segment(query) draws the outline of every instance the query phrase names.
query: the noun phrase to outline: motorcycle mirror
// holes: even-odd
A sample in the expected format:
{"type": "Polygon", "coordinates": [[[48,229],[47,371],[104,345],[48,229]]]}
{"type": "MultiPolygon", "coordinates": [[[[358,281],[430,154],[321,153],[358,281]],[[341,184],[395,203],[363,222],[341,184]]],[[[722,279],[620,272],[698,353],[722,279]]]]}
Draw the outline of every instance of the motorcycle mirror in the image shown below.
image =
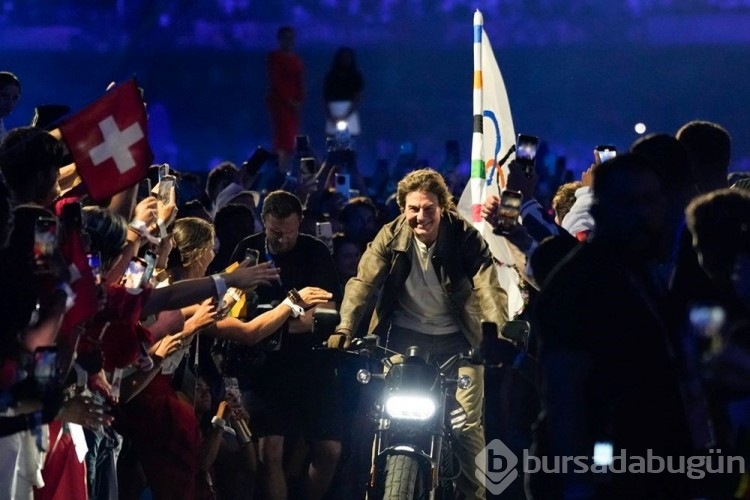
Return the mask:
{"type": "Polygon", "coordinates": [[[340,315],[335,309],[321,308],[316,308],[313,314],[313,322],[312,333],[323,336],[329,336],[333,334],[340,321],[340,315]]]}
{"type": "Polygon", "coordinates": [[[500,332],[503,337],[507,339],[522,345],[526,345],[529,337],[530,329],[529,321],[517,320],[506,321],[500,331],[500,332]]]}
{"type": "Polygon", "coordinates": [[[471,364],[475,365],[479,365],[483,364],[482,351],[480,347],[472,347],[469,352],[467,358],[471,364]]]}

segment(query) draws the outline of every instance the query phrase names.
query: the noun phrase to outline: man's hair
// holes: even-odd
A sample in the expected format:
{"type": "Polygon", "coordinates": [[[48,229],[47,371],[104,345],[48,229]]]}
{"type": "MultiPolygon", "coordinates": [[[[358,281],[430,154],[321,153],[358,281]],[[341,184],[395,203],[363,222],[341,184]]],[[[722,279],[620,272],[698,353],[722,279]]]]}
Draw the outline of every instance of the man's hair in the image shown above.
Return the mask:
{"type": "Polygon", "coordinates": [[[699,196],[692,200],[686,209],[686,225],[695,239],[696,245],[702,252],[709,252],[726,262],[733,262],[739,252],[750,252],[750,194],[742,190],[726,188],[710,192],[699,196]]]}
{"type": "Polygon", "coordinates": [[[206,192],[213,203],[221,191],[231,184],[240,182],[240,172],[236,165],[230,161],[222,161],[207,174],[206,188],[206,192]]]}
{"type": "Polygon", "coordinates": [[[576,200],[575,191],[582,186],[582,182],[578,181],[569,182],[559,186],[552,200],[552,206],[559,221],[561,221],[570,210],[576,200]]]}
{"type": "Polygon", "coordinates": [[[378,208],[368,196],[358,196],[350,199],[344,206],[339,215],[339,221],[344,224],[348,223],[348,218],[351,217],[354,211],[359,208],[364,208],[370,210],[375,218],[378,214],[378,208]]]}
{"type": "Polygon", "coordinates": [[[433,193],[438,199],[439,205],[443,210],[451,210],[455,208],[453,201],[452,195],[442,176],[435,170],[427,168],[412,171],[399,181],[397,188],[397,201],[399,208],[403,211],[405,208],[405,201],[406,197],[409,193],[416,192],[433,193]]]}
{"type": "Polygon", "coordinates": [[[303,214],[301,201],[293,194],[283,190],[277,190],[268,194],[263,202],[262,215],[263,222],[268,215],[278,219],[284,219],[293,214],[297,214],[301,220],[303,214]]]}
{"type": "MultiPolygon", "coordinates": [[[[647,172],[656,175],[663,184],[663,171],[647,156],[635,153],[624,153],[597,166],[593,172],[593,183],[592,188],[596,204],[603,196],[606,197],[608,192],[622,182],[621,174],[647,172]]],[[[623,206],[623,211],[627,208],[623,206]]]]}
{"type": "Polygon", "coordinates": [[[648,135],[637,140],[630,148],[630,152],[645,156],[661,171],[661,177],[666,191],[680,190],[696,184],[689,161],[687,152],[682,144],[674,137],[668,134],[659,133],[648,135]]]}
{"type": "Polygon", "coordinates": [[[0,145],[0,168],[8,186],[14,196],[31,197],[38,200],[46,196],[56,180],[55,172],[64,164],[64,149],[61,142],[47,132],[33,127],[20,127],[10,131],[0,145]],[[52,185],[39,185],[40,180],[52,182],[52,185]]]}
{"type": "Polygon", "coordinates": [[[21,91],[21,85],[20,81],[15,74],[7,71],[0,71],[0,87],[4,87],[11,84],[17,86],[21,91]]]}
{"type": "MultiPolygon", "coordinates": [[[[693,162],[694,168],[699,171],[706,170],[721,169],[713,175],[726,176],[730,161],[731,149],[731,138],[727,130],[717,123],[707,121],[695,120],[687,123],[678,130],[676,137],[685,148],[693,162]]],[[[711,174],[710,171],[703,174],[711,174]]]]}

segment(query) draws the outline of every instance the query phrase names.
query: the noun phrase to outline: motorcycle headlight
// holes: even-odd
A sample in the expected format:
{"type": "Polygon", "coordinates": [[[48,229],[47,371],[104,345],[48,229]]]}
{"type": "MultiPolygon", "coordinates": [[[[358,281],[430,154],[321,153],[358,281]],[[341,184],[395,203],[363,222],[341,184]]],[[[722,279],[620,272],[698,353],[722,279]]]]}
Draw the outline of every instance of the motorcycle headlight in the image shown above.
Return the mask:
{"type": "Polygon", "coordinates": [[[428,397],[422,396],[392,395],[386,400],[385,405],[386,412],[391,418],[396,419],[424,421],[432,417],[435,413],[436,409],[436,405],[434,401],[428,397]]]}

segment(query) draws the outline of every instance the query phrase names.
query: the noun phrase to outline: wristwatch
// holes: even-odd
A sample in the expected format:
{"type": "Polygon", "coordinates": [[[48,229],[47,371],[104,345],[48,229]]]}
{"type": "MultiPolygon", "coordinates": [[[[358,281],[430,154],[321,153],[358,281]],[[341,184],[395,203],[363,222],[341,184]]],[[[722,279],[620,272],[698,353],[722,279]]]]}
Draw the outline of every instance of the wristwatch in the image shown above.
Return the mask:
{"type": "Polygon", "coordinates": [[[287,296],[287,297],[293,304],[297,305],[302,302],[302,298],[298,291],[294,288],[293,288],[288,291],[287,296]]]}

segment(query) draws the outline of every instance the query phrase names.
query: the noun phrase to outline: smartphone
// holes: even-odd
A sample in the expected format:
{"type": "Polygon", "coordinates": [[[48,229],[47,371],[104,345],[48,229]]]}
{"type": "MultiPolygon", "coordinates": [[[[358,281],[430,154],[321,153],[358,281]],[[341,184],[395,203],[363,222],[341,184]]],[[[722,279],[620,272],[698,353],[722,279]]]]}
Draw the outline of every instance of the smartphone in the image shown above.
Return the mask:
{"type": "Polygon", "coordinates": [[[302,135],[296,135],[295,140],[295,147],[296,151],[305,151],[309,149],[309,139],[308,135],[300,134],[302,135]]]}
{"type": "Polygon", "coordinates": [[[33,254],[34,261],[38,269],[49,269],[49,260],[54,254],[57,242],[57,219],[50,217],[39,217],[35,223],[33,254]]]}
{"type": "Polygon", "coordinates": [[[233,377],[224,377],[224,388],[226,396],[233,396],[238,402],[242,402],[242,395],[239,387],[239,383],[237,378],[233,377]]]}
{"type": "Polygon", "coordinates": [[[169,164],[165,163],[158,166],[158,181],[161,182],[165,177],[169,175],[169,173],[170,169],[169,164]]]}
{"type": "Polygon", "coordinates": [[[60,219],[65,227],[73,229],[80,229],[82,224],[81,207],[81,203],[77,201],[75,202],[66,203],[62,208],[60,216],[60,219]]]}
{"type": "Polygon", "coordinates": [[[165,205],[169,204],[172,200],[173,191],[176,184],[176,177],[169,175],[163,177],[159,184],[159,190],[158,199],[165,205]]]}
{"type": "Polygon", "coordinates": [[[138,192],[137,196],[138,200],[144,199],[152,195],[152,188],[151,179],[147,177],[141,181],[138,186],[138,192]]]}
{"type": "Polygon", "coordinates": [[[147,250],[144,255],[144,260],[146,265],[142,281],[142,285],[149,283],[154,271],[157,258],[156,254],[150,250],[147,250]]]}
{"type": "Polygon", "coordinates": [[[498,228],[502,231],[507,231],[512,229],[517,226],[523,197],[520,192],[506,189],[501,194],[498,212],[498,228]]]}
{"type": "Polygon", "coordinates": [[[603,466],[609,466],[613,464],[614,452],[613,446],[612,442],[596,442],[594,445],[593,455],[592,457],[594,465],[603,466]]]}
{"type": "Polygon", "coordinates": [[[147,265],[146,261],[144,259],[137,257],[133,257],[129,263],[127,268],[123,276],[121,283],[125,288],[136,289],[141,289],[147,265]]]}
{"type": "Polygon", "coordinates": [[[96,285],[100,285],[102,280],[101,257],[98,252],[87,253],[87,259],[90,270],[91,269],[94,279],[96,285]]]}
{"type": "Polygon", "coordinates": [[[350,198],[350,174],[337,174],[335,179],[336,185],[336,191],[348,199],[350,198]]]}
{"type": "Polygon", "coordinates": [[[266,150],[262,146],[258,146],[252,154],[242,165],[242,169],[244,169],[247,176],[254,177],[262,167],[271,157],[271,153],[266,150]]]}
{"type": "Polygon", "coordinates": [[[616,147],[612,145],[598,145],[595,149],[595,163],[599,164],[616,157],[617,153],[616,147]]]}
{"type": "Polygon", "coordinates": [[[247,248],[245,252],[245,260],[249,260],[249,265],[252,266],[257,265],[257,264],[259,260],[259,251],[256,250],[251,248],[247,248]]]}
{"type": "Polygon", "coordinates": [[[55,346],[45,346],[36,348],[34,355],[34,377],[39,384],[42,390],[54,390],[57,386],[59,377],[58,348],[55,346]]]}
{"type": "Polygon", "coordinates": [[[333,251],[333,237],[332,222],[316,222],[316,237],[325,243],[331,252],[333,251]]]}
{"type": "Polygon", "coordinates": [[[534,165],[539,143],[539,138],[535,136],[523,134],[518,134],[516,145],[516,160],[524,167],[524,171],[527,176],[532,176],[534,172],[534,165]]]}
{"type": "Polygon", "coordinates": [[[300,159],[300,172],[306,174],[314,174],[316,170],[316,162],[315,158],[311,157],[304,157],[300,159]]]}

